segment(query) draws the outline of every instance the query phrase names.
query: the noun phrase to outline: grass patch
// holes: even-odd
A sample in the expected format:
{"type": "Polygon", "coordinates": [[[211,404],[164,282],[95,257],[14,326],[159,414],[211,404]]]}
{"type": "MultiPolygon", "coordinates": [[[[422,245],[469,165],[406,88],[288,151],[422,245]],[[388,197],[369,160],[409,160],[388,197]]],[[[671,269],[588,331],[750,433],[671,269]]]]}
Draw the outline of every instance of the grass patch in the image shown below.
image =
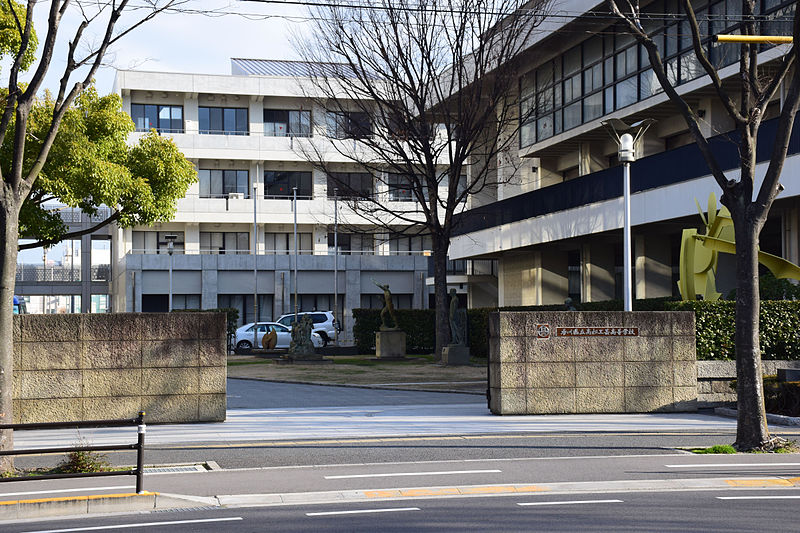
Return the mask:
{"type": "Polygon", "coordinates": [[[736,454],[737,452],[733,446],[729,445],[716,445],[711,447],[703,448],[693,448],[689,450],[693,453],[698,454],[736,454]]]}

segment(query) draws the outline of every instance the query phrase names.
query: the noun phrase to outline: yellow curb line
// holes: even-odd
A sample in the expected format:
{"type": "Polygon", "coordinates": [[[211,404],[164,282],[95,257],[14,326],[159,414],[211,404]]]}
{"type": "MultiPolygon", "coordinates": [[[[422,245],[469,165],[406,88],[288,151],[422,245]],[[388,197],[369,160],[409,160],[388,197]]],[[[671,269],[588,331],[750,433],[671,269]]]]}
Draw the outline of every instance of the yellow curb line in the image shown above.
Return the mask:
{"type": "Polygon", "coordinates": [[[160,494],[157,492],[153,492],[145,491],[141,493],[125,493],[98,495],[92,495],[69,497],[61,497],[34,499],[6,501],[0,501],[0,505],[30,504],[35,503],[57,502],[74,501],[81,501],[94,500],[106,498],[123,498],[139,496],[154,496],[160,494]]]}

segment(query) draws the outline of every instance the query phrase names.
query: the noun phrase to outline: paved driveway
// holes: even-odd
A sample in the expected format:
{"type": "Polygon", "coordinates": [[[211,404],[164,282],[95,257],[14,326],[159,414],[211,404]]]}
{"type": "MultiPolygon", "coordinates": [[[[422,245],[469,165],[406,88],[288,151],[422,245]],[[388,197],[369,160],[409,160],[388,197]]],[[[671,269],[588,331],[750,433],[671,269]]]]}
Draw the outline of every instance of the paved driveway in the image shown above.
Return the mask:
{"type": "Polygon", "coordinates": [[[473,394],[387,390],[347,387],[292,384],[240,379],[227,379],[228,409],[260,409],[328,407],[421,405],[445,405],[486,403],[484,396],[473,394]]]}

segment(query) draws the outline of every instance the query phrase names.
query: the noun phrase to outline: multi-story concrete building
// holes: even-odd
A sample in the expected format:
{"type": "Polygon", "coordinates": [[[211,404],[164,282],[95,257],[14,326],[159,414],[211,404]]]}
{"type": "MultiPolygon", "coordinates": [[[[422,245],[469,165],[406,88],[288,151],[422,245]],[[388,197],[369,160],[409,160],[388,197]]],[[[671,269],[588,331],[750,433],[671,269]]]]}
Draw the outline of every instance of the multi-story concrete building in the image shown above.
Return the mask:
{"type": "MultiPolygon", "coordinates": [[[[705,207],[710,193],[720,193],[681,116],[660,88],[642,48],[621,24],[615,24],[604,2],[593,0],[567,0],[558,4],[559,15],[544,22],[521,59],[519,83],[523,106],[535,106],[535,115],[522,126],[516,156],[521,163],[512,183],[499,187],[491,197],[474,198],[451,245],[450,259],[496,259],[498,263],[498,305],[505,306],[561,303],[568,297],[584,302],[622,298],[623,228],[622,171],[617,158],[618,145],[602,122],[616,117],[630,124],[643,119],[658,120],[647,130],[631,168],[634,298],[676,296],[681,230],[702,225],[694,199],[705,207]]],[[[668,72],[701,121],[703,130],[726,170],[739,167],[733,123],[714,97],[710,81],[691,51],[691,34],[678,2],[660,0],[644,3],[645,19],[669,66],[668,72]]],[[[798,263],[800,257],[800,135],[796,125],[781,181],[783,187],[761,235],[761,249],[798,263]]],[[[710,57],[725,83],[732,86],[738,73],[738,44],[711,43],[711,34],[739,32],[741,0],[710,0],[705,7],[694,1],[710,57]]],[[[757,1],[761,33],[769,35],[791,35],[795,2],[779,0],[757,1]]],[[[765,171],[785,87],[769,106],[759,139],[758,169],[765,171]]],[[[716,286],[724,294],[734,287],[733,257],[722,253],[716,286]]],[[[759,55],[761,65],[777,60],[788,51],[788,46],[764,46],[759,55]]]]}
{"type": "Polygon", "coordinates": [[[138,227],[116,231],[113,249],[113,310],[118,311],[167,311],[171,294],[173,309],[237,307],[242,322],[252,322],[257,306],[260,321],[293,311],[296,292],[299,310],[333,310],[335,301],[347,335],[352,329],[352,308],[380,306],[382,291],[372,282],[389,283],[398,308],[428,308],[432,290],[428,281],[428,244],[423,237],[397,237],[374,230],[350,209],[343,199],[334,200],[336,186],[306,154],[324,152],[328,164],[337,164],[337,179],[366,194],[386,195],[386,202],[412,201],[399,190],[382,187],[329,145],[373,125],[369,116],[330,117],[325,109],[313,103],[313,89],[304,81],[307,65],[297,62],[232,59],[232,75],[219,75],[118,71],[114,89],[122,95],[124,110],[133,117],[137,129],[134,138],[153,128],[171,137],[198,170],[199,180],[179,202],[174,220],[152,227],[138,227]],[[334,250],[334,205],[338,206],[338,251],[334,250]],[[296,189],[296,210],[291,199],[296,189]],[[298,245],[295,254],[295,227],[298,245]]]}

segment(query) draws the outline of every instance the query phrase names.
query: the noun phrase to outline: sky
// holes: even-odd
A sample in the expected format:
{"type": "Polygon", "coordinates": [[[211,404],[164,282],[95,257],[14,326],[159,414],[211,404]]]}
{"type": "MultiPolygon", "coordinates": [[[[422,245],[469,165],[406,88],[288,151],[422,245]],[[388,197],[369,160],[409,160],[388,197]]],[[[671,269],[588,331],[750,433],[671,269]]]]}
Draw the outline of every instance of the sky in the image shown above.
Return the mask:
{"type": "MultiPolygon", "coordinates": [[[[289,42],[289,34],[304,31],[306,12],[303,6],[278,6],[273,3],[248,1],[232,2],[225,0],[189,0],[181,6],[183,12],[162,14],[132,32],[115,45],[106,59],[108,66],[103,67],[95,78],[99,92],[105,94],[112,91],[116,69],[129,69],[168,72],[191,72],[217,74],[229,74],[231,57],[263,59],[298,59],[289,42]]],[[[56,67],[63,68],[66,52],[66,38],[60,42],[51,71],[45,81],[44,87],[54,91],[58,85],[59,77],[56,67]]],[[[49,2],[41,2],[35,14],[35,26],[43,40],[49,2]]],[[[64,28],[74,27],[78,12],[73,8],[64,28]]],[[[142,0],[131,0],[132,5],[141,5],[142,0]]]]}

